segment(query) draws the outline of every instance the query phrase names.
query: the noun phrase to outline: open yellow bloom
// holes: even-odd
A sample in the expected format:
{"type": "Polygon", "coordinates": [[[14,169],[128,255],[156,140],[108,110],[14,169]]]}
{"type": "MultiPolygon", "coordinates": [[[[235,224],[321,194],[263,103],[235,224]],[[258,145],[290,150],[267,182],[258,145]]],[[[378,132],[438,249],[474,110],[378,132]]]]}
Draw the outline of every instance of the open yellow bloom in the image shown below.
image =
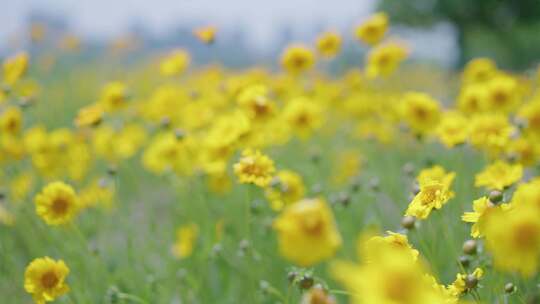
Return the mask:
{"type": "Polygon", "coordinates": [[[432,132],[436,128],[440,121],[441,111],[438,102],[425,93],[415,92],[409,92],[404,95],[402,99],[403,114],[403,118],[410,128],[417,134],[424,134],[432,132]]]}
{"type": "Polygon", "coordinates": [[[240,183],[252,183],[260,187],[266,187],[270,182],[275,171],[274,162],[267,156],[256,150],[247,149],[242,152],[240,160],[234,165],[234,171],[239,179],[240,183]]]}
{"type": "Polygon", "coordinates": [[[21,129],[22,125],[22,113],[19,108],[15,107],[9,107],[0,112],[0,134],[5,135],[15,135],[19,133],[21,129]]]}
{"type": "Polygon", "coordinates": [[[79,210],[78,199],[77,195],[71,186],[62,182],[52,182],[45,186],[40,193],[36,195],[35,200],[37,214],[49,225],[58,225],[68,223],[75,217],[79,210]]]}
{"type": "Polygon", "coordinates": [[[482,84],[471,84],[463,87],[460,91],[457,101],[457,106],[462,113],[470,115],[481,113],[487,111],[487,98],[488,94],[487,90],[486,85],[482,84]]]}
{"type": "Polygon", "coordinates": [[[524,277],[529,277],[535,274],[538,270],[538,263],[540,256],[540,213],[537,208],[528,204],[517,205],[508,210],[498,210],[495,212],[490,212],[485,227],[485,232],[486,248],[492,253],[494,260],[494,264],[496,268],[507,271],[519,271],[524,277]]]}
{"type": "Polygon", "coordinates": [[[185,225],[178,228],[176,232],[177,237],[176,242],[173,246],[172,250],[174,255],[178,258],[181,259],[189,257],[192,253],[197,239],[198,233],[198,226],[192,223],[192,224],[185,225]]]}
{"type": "Polygon", "coordinates": [[[295,172],[288,170],[282,170],[277,173],[272,182],[266,189],[265,194],[270,203],[271,209],[278,211],[284,207],[300,200],[305,196],[305,187],[301,176],[295,172]]]}
{"type": "Polygon", "coordinates": [[[288,102],[283,110],[283,117],[294,132],[302,138],[307,138],[316,130],[322,126],[323,122],[324,114],[322,106],[315,100],[305,97],[300,97],[292,99],[288,102]]]}
{"type": "Polygon", "coordinates": [[[280,216],[274,220],[273,226],[278,234],[279,250],[282,256],[301,266],[309,266],[317,263],[334,255],[335,251],[341,246],[342,240],[335,224],[331,210],[327,205],[325,201],[321,199],[304,199],[285,208],[280,216]]]}
{"type": "Polygon", "coordinates": [[[267,87],[263,85],[258,84],[245,87],[238,95],[237,99],[237,103],[246,111],[248,115],[253,121],[258,122],[263,121],[273,116],[276,112],[276,108],[275,104],[269,97],[269,91],[267,87]]]}
{"type": "Polygon", "coordinates": [[[420,187],[427,184],[431,183],[432,181],[436,181],[445,184],[449,188],[450,188],[455,177],[457,173],[453,172],[447,172],[443,167],[438,165],[433,165],[435,166],[421,170],[416,179],[420,187]]]}
{"type": "Polygon", "coordinates": [[[162,61],[160,65],[160,71],[162,75],[167,76],[176,76],[181,74],[186,69],[189,64],[190,60],[190,56],[188,52],[184,50],[180,49],[174,51],[165,58],[162,61]]]}
{"type": "Polygon", "coordinates": [[[35,303],[38,304],[43,304],[47,302],[50,302],[63,295],[69,291],[69,287],[65,281],[67,276],[69,273],[69,269],[63,260],[58,260],[56,261],[48,257],[34,259],[27,267],[25,273],[24,287],[26,291],[32,295],[35,303]]]}
{"type": "Polygon", "coordinates": [[[404,45],[393,42],[388,42],[374,48],[367,54],[366,61],[366,76],[371,79],[379,77],[387,77],[391,75],[408,56],[408,49],[404,45]]]}
{"type": "Polygon", "coordinates": [[[358,254],[362,256],[367,261],[377,261],[380,257],[380,253],[385,250],[389,246],[397,250],[401,250],[410,254],[412,260],[416,261],[419,256],[419,252],[415,249],[409,244],[407,236],[403,234],[397,233],[391,231],[387,231],[385,236],[374,236],[366,240],[363,238],[359,238],[358,250],[358,254]]]}
{"type": "Polygon", "coordinates": [[[21,52],[11,57],[6,59],[3,64],[3,78],[5,83],[11,86],[18,82],[18,81],[26,72],[28,68],[28,62],[29,60],[27,52],[21,52]]]}
{"type": "Polygon", "coordinates": [[[313,51],[305,46],[300,44],[288,46],[281,56],[281,64],[286,71],[294,75],[299,74],[305,72],[309,70],[313,67],[315,59],[314,56],[313,51]]]}
{"type": "Polygon", "coordinates": [[[475,186],[478,187],[484,186],[485,187],[492,190],[502,190],[518,181],[522,178],[523,174],[523,167],[519,164],[510,164],[506,162],[499,160],[492,164],[487,166],[482,172],[478,173],[475,177],[475,186]]]}
{"type": "Polygon", "coordinates": [[[483,114],[481,115],[477,115],[473,117],[470,123],[469,142],[476,148],[482,151],[486,151],[490,155],[496,156],[499,153],[505,149],[506,145],[509,141],[514,128],[509,122],[507,117],[503,115],[493,114],[483,114]]]}
{"type": "Polygon", "coordinates": [[[376,44],[381,41],[388,29],[388,16],[384,13],[380,12],[373,15],[368,19],[363,22],[363,23],[356,27],[355,32],[357,38],[361,41],[367,44],[372,45],[376,44]]]}
{"type": "Polygon", "coordinates": [[[462,219],[464,222],[473,223],[471,230],[471,237],[478,238],[483,236],[485,232],[485,228],[486,220],[491,212],[494,210],[508,210],[511,206],[507,204],[503,204],[495,205],[489,201],[488,197],[483,197],[478,199],[473,202],[473,212],[466,212],[462,215],[462,219]]]}
{"type": "Polygon", "coordinates": [[[467,63],[464,69],[462,78],[464,83],[470,84],[471,83],[482,83],[487,81],[497,74],[497,68],[495,64],[491,59],[485,58],[475,58],[467,63]]]}
{"type": "Polygon", "coordinates": [[[518,90],[519,89],[517,81],[513,78],[508,76],[495,76],[486,83],[486,101],[487,109],[494,112],[507,113],[515,109],[520,104],[520,94],[518,90]]]}
{"type": "Polygon", "coordinates": [[[511,205],[515,206],[528,205],[534,208],[537,208],[540,212],[540,178],[537,177],[532,180],[526,183],[520,184],[517,188],[512,197],[511,205]]]}
{"type": "Polygon", "coordinates": [[[340,52],[341,48],[342,41],[340,35],[334,32],[327,32],[320,35],[317,39],[316,44],[318,53],[327,58],[331,58],[336,56],[340,52]]]}
{"type": "MultiPolygon", "coordinates": [[[[358,304],[437,304],[456,303],[457,299],[448,292],[444,286],[440,285],[428,271],[422,260],[414,258],[409,248],[403,247],[401,242],[397,243],[370,239],[360,247],[367,251],[371,251],[376,254],[370,254],[371,259],[362,259],[361,264],[343,261],[337,261],[331,264],[331,273],[336,280],[344,285],[347,291],[351,293],[351,303],[358,304]]],[[[403,239],[399,236],[398,240],[403,239]]]]}
{"type": "Polygon", "coordinates": [[[436,134],[439,139],[446,147],[450,148],[463,143],[467,140],[468,136],[469,128],[468,120],[462,115],[455,112],[451,112],[443,115],[442,119],[436,130],[436,134]]]}
{"type": "Polygon", "coordinates": [[[433,209],[441,209],[443,205],[447,203],[449,199],[453,198],[453,193],[450,191],[448,186],[444,183],[437,181],[431,180],[433,181],[426,182],[424,185],[420,185],[420,191],[413,199],[405,213],[406,216],[414,216],[420,219],[426,219],[429,215],[433,209]]]}

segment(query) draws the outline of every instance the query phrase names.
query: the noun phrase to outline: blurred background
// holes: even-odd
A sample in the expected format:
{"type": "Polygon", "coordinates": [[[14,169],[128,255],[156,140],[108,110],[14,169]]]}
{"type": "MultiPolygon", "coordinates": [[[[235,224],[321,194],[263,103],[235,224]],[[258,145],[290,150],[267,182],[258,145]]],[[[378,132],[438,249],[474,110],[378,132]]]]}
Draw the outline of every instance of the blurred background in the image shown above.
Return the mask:
{"type": "Polygon", "coordinates": [[[413,60],[444,67],[459,67],[472,57],[485,56],[495,59],[501,67],[518,70],[536,65],[540,52],[540,0],[409,0],[405,1],[387,0],[319,0],[278,0],[268,1],[234,0],[223,1],[207,0],[115,0],[74,1],[70,0],[29,0],[5,1],[0,15],[4,25],[0,28],[0,56],[22,49],[45,54],[59,48],[65,51],[77,50],[77,55],[88,59],[116,52],[126,53],[134,60],[150,53],[182,47],[190,51],[196,64],[217,61],[233,67],[244,67],[255,63],[272,65],[284,46],[292,42],[312,43],[319,32],[331,29],[339,31],[346,40],[342,56],[333,64],[338,67],[345,67],[362,62],[362,53],[366,50],[353,39],[353,27],[377,10],[388,12],[393,26],[390,34],[406,41],[413,51],[413,60]],[[191,35],[194,28],[209,25],[217,26],[216,43],[211,47],[202,44],[191,35]]]}

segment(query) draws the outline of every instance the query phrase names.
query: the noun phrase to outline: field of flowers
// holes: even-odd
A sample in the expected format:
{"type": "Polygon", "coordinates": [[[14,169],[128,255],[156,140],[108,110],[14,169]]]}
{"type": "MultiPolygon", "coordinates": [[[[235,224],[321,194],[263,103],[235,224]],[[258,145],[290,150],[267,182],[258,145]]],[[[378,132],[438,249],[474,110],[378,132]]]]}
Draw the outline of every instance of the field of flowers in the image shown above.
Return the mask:
{"type": "MultiPolygon", "coordinates": [[[[21,51],[4,59],[0,107],[0,303],[290,303],[313,304],[356,303],[377,304],[540,303],[539,271],[540,247],[540,103],[538,74],[503,71],[489,58],[472,59],[459,73],[431,69],[416,63],[402,65],[414,49],[387,35],[389,19],[379,12],[354,28],[355,38],[368,50],[364,65],[336,75],[325,72],[324,64],[339,55],[343,38],[338,32],[323,32],[313,44],[292,44],[282,52],[279,70],[257,66],[241,70],[215,65],[193,66],[188,51],[181,48],[131,66],[115,65],[114,56],[99,63],[78,62],[52,67],[54,59],[21,51]]],[[[193,33],[210,49],[216,36],[215,27],[199,28],[193,33]]],[[[76,48],[78,43],[73,37],[65,47],[76,48]]]]}

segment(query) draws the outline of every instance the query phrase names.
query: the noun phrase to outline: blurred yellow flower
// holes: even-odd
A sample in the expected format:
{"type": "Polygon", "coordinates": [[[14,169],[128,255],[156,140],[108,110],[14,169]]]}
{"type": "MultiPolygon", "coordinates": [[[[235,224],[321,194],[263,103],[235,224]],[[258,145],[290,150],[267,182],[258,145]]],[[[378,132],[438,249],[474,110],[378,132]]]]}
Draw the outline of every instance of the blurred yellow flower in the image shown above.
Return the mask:
{"type": "Polygon", "coordinates": [[[387,77],[394,73],[401,63],[403,61],[407,58],[409,50],[404,45],[394,42],[388,42],[371,49],[366,58],[366,76],[371,79],[379,77],[387,77]]]}
{"type": "Polygon", "coordinates": [[[79,210],[79,204],[77,195],[71,186],[62,182],[57,181],[48,184],[35,196],[36,212],[48,225],[57,225],[69,223],[77,214],[79,210]]]}
{"type": "Polygon", "coordinates": [[[315,60],[314,55],[312,50],[303,45],[299,44],[295,44],[290,46],[286,48],[281,57],[281,64],[284,69],[288,72],[295,75],[305,72],[309,70],[313,67],[315,60]]]}
{"type": "Polygon", "coordinates": [[[195,223],[184,225],[178,228],[176,232],[176,241],[173,246],[172,251],[175,257],[182,259],[186,258],[192,255],[196,242],[198,235],[198,227],[195,223]]]}
{"type": "Polygon", "coordinates": [[[465,212],[461,217],[464,222],[473,223],[471,230],[471,237],[478,238],[484,236],[486,219],[493,210],[499,210],[497,209],[506,210],[511,207],[507,204],[503,204],[495,205],[486,197],[481,197],[473,202],[473,212],[465,212]]]}
{"type": "Polygon", "coordinates": [[[273,226],[278,234],[279,251],[283,257],[303,267],[310,266],[333,256],[335,252],[341,245],[342,240],[335,224],[331,209],[327,205],[323,199],[304,199],[285,208],[281,214],[274,221],[273,226]]]}
{"type": "Polygon", "coordinates": [[[469,125],[469,121],[462,115],[456,112],[450,112],[443,114],[442,119],[439,124],[435,132],[440,141],[447,147],[450,148],[463,143],[468,139],[469,125]]]}
{"type": "Polygon", "coordinates": [[[53,301],[57,298],[65,294],[69,291],[69,287],[66,282],[66,279],[69,273],[69,269],[63,260],[54,260],[48,257],[34,259],[27,267],[24,276],[24,287],[27,292],[31,294],[36,304],[44,304],[53,301]]]}
{"type": "Polygon", "coordinates": [[[502,270],[509,271],[518,271],[525,277],[530,277],[538,272],[538,263],[540,256],[540,213],[538,208],[528,204],[523,204],[507,210],[497,210],[489,214],[485,227],[485,232],[486,248],[492,253],[495,267],[502,270]]]}
{"type": "Polygon", "coordinates": [[[128,98],[128,91],[126,85],[122,82],[114,81],[116,82],[109,82],[102,88],[101,95],[99,102],[103,107],[107,111],[113,112],[123,108],[126,106],[128,98]]]}
{"type": "Polygon", "coordinates": [[[403,110],[403,118],[409,127],[417,134],[426,134],[434,131],[440,121],[441,111],[438,102],[425,93],[415,92],[408,92],[403,96],[401,101],[403,110]]]}
{"type": "Polygon", "coordinates": [[[283,209],[287,205],[294,203],[302,199],[305,194],[305,187],[301,176],[295,172],[288,170],[280,170],[266,189],[265,194],[270,203],[271,208],[276,211],[283,209]]]}
{"type": "Polygon", "coordinates": [[[160,71],[162,75],[167,76],[177,76],[183,73],[185,69],[186,69],[190,62],[190,56],[188,52],[184,50],[180,49],[174,51],[162,60],[160,66],[160,71]]]}
{"type": "Polygon", "coordinates": [[[217,30],[218,29],[214,26],[206,26],[195,29],[193,33],[197,39],[206,44],[210,44],[214,43],[217,30]]]}
{"type": "Polygon", "coordinates": [[[374,45],[381,41],[388,29],[389,22],[388,17],[385,13],[380,12],[371,16],[361,24],[355,28],[355,34],[358,39],[363,42],[369,45],[374,45]]]}
{"type": "Polygon", "coordinates": [[[485,167],[483,171],[476,174],[475,179],[475,187],[481,187],[483,186],[491,190],[502,190],[510,186],[518,181],[522,178],[523,174],[523,167],[519,164],[510,164],[506,162],[498,160],[494,163],[489,165],[485,167]]]}
{"type": "Polygon", "coordinates": [[[87,106],[80,109],[75,119],[75,125],[78,127],[82,127],[95,126],[99,124],[102,120],[104,112],[101,104],[94,104],[87,106]]]}
{"type": "Polygon", "coordinates": [[[340,52],[341,48],[342,42],[341,36],[337,33],[333,32],[324,32],[317,38],[316,45],[318,53],[324,57],[328,58],[332,58],[336,56],[340,52]]]}
{"type": "Polygon", "coordinates": [[[6,59],[3,64],[3,79],[6,84],[12,86],[16,83],[23,77],[26,72],[28,68],[28,64],[29,60],[28,54],[26,52],[22,52],[6,59]]]}

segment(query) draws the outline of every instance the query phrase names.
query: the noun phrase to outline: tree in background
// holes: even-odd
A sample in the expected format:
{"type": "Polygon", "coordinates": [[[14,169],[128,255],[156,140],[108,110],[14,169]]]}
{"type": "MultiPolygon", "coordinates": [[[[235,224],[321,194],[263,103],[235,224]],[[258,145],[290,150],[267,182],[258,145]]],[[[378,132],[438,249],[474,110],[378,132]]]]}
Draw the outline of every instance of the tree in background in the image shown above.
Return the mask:
{"type": "Polygon", "coordinates": [[[485,56],[495,59],[502,67],[520,69],[526,68],[537,62],[540,57],[540,0],[408,0],[404,1],[392,0],[380,0],[378,9],[388,13],[392,22],[415,27],[429,27],[440,22],[449,22],[455,26],[460,51],[458,65],[461,66],[472,57],[485,56]]]}

